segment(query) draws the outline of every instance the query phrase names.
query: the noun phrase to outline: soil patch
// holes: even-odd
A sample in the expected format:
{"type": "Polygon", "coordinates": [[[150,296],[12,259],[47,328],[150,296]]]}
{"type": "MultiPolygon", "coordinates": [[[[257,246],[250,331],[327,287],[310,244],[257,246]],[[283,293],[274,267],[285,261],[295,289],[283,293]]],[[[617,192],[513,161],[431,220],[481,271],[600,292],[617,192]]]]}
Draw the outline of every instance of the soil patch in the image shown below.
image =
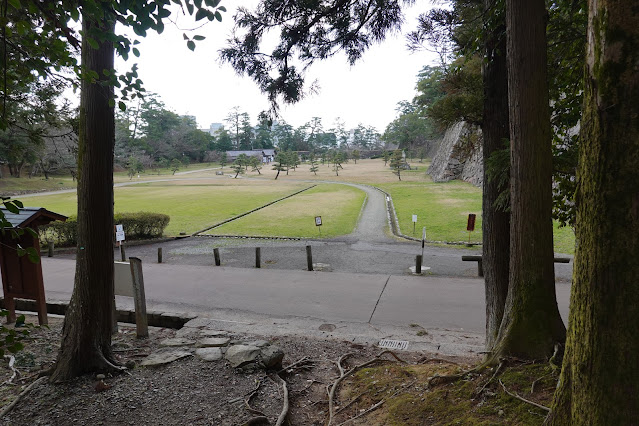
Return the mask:
{"type": "MultiPolygon", "coordinates": [[[[121,324],[119,333],[113,337],[113,348],[120,362],[137,365],[125,374],[103,377],[85,376],[64,384],[53,385],[44,380],[37,383],[0,422],[15,425],[50,425],[189,424],[242,425],[263,416],[273,425],[282,410],[284,394],[274,371],[243,371],[234,369],[224,360],[208,362],[192,356],[155,368],[139,367],[140,362],[160,346],[164,339],[185,336],[180,331],[151,327],[149,339],[136,340],[134,327],[121,324]]],[[[307,361],[280,374],[287,382],[290,400],[289,425],[324,425],[328,414],[326,386],[340,376],[335,362],[346,353],[351,353],[344,366],[353,366],[374,358],[382,350],[378,347],[342,341],[282,336],[274,337],[227,333],[230,339],[264,339],[282,349],[285,354],[283,365],[288,366],[307,356],[307,361]]],[[[11,383],[7,382],[13,374],[5,361],[0,369],[0,405],[5,408],[31,383],[35,381],[39,373],[53,365],[58,350],[62,319],[50,316],[50,327],[32,330],[23,350],[15,354],[15,366],[20,373],[11,383]]],[[[405,361],[414,362],[426,354],[416,352],[397,352],[405,361]]],[[[27,322],[37,320],[33,317],[27,317],[27,322]]]]}

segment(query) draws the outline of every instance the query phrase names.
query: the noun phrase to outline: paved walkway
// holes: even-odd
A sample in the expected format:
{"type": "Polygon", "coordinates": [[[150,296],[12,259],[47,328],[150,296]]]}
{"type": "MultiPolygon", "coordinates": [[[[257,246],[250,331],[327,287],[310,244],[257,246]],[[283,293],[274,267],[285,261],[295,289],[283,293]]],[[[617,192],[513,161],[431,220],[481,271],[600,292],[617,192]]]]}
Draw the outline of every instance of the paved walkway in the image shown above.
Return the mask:
{"type": "MultiPolygon", "coordinates": [[[[232,311],[273,316],[289,316],[319,319],[328,322],[340,321],[397,326],[416,324],[428,329],[445,329],[483,334],[485,317],[483,279],[419,276],[360,274],[273,270],[181,265],[171,265],[147,263],[143,265],[146,296],[150,306],[171,306],[174,312],[204,312],[223,309],[232,311]]],[[[47,299],[68,301],[72,292],[75,261],[68,259],[55,259],[43,258],[42,262],[47,299]]],[[[557,284],[557,296],[562,313],[567,319],[570,285],[557,284]]]]}

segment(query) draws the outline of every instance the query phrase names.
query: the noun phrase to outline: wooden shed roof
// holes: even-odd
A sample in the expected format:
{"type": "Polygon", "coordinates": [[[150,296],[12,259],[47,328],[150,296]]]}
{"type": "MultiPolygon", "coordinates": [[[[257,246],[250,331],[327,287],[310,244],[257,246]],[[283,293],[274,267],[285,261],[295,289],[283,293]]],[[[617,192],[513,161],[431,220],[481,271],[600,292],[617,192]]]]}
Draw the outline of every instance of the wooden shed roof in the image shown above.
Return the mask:
{"type": "Polygon", "coordinates": [[[6,220],[10,223],[12,228],[20,228],[43,225],[56,220],[66,221],[67,217],[40,207],[28,207],[20,208],[18,213],[12,213],[3,206],[0,210],[4,215],[6,220]]]}

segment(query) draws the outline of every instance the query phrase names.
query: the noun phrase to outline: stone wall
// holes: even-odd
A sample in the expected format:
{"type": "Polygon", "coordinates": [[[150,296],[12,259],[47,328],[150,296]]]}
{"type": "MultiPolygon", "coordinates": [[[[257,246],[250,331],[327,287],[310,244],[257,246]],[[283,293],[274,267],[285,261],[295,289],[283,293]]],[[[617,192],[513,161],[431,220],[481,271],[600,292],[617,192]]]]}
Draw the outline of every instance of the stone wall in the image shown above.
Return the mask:
{"type": "Polygon", "coordinates": [[[473,126],[464,122],[459,122],[448,128],[443,138],[427,172],[435,182],[444,182],[456,179],[460,179],[470,183],[476,186],[482,186],[483,182],[483,157],[481,131],[477,126],[473,126]]]}

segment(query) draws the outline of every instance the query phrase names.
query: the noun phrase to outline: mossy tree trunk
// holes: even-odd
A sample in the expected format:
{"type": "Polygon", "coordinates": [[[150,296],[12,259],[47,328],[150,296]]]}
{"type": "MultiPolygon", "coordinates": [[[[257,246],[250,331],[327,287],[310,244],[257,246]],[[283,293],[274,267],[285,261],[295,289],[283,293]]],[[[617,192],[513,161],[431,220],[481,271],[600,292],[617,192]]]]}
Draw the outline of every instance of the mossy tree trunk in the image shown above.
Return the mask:
{"type": "Polygon", "coordinates": [[[639,110],[639,10],[634,1],[590,0],[584,100],[578,173],[576,232],[577,244],[568,337],[560,381],[548,423],[560,425],[571,424],[623,425],[636,423],[639,418],[639,311],[639,110]]]}
{"type": "Polygon", "coordinates": [[[61,346],[51,380],[55,382],[66,380],[88,372],[115,369],[111,349],[113,285],[113,241],[114,237],[113,206],[113,163],[115,132],[113,98],[113,90],[102,70],[112,70],[114,65],[114,44],[100,37],[114,33],[114,20],[109,19],[108,6],[104,6],[104,16],[97,21],[83,15],[82,24],[83,37],[81,58],[84,77],[81,89],[78,167],[78,229],[76,270],[73,294],[65,317],[61,346]],[[99,48],[92,48],[87,41],[87,34],[97,40],[99,48]],[[88,81],[90,72],[95,72],[96,81],[88,81]]]}
{"type": "Polygon", "coordinates": [[[565,329],[556,303],[553,256],[552,201],[551,182],[552,164],[545,24],[546,13],[544,0],[533,0],[527,1],[507,0],[506,15],[508,42],[508,84],[510,119],[511,161],[511,223],[509,288],[504,313],[497,340],[491,355],[494,361],[503,356],[514,356],[526,359],[541,359],[551,356],[555,344],[565,340],[565,329]]]}
{"type": "MultiPolygon", "coordinates": [[[[483,161],[484,167],[482,209],[483,261],[486,303],[486,348],[490,352],[496,340],[503,315],[508,290],[509,270],[510,213],[501,208],[496,208],[495,203],[500,193],[508,190],[508,185],[501,183],[496,179],[490,180],[488,176],[488,160],[495,152],[504,149],[504,141],[509,139],[508,85],[507,76],[505,18],[503,9],[491,13],[485,13],[486,21],[484,25],[487,29],[485,35],[485,59],[482,70],[484,91],[482,128],[483,142],[483,161]]],[[[488,11],[496,7],[494,0],[484,0],[484,9],[488,11]]]]}

